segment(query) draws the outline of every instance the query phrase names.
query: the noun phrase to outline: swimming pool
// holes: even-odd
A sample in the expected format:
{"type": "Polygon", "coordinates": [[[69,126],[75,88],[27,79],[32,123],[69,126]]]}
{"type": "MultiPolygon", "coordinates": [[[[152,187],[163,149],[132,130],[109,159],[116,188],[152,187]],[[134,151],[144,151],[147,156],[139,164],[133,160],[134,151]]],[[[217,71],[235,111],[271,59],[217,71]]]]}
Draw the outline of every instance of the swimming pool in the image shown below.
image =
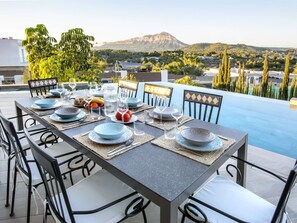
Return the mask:
{"type": "MultiPolygon", "coordinates": [[[[216,94],[223,95],[223,100],[219,122],[218,124],[243,131],[248,132],[249,144],[271,151],[291,157],[295,159],[297,158],[297,110],[290,109],[288,101],[284,101],[258,97],[205,88],[196,87],[163,82],[153,82],[157,84],[169,86],[174,88],[172,100],[182,102],[183,98],[183,90],[186,89],[216,94]]],[[[144,92],[143,91],[143,83],[139,83],[139,92],[144,92]]],[[[142,98],[142,94],[139,93],[137,97],[142,98]]]]}

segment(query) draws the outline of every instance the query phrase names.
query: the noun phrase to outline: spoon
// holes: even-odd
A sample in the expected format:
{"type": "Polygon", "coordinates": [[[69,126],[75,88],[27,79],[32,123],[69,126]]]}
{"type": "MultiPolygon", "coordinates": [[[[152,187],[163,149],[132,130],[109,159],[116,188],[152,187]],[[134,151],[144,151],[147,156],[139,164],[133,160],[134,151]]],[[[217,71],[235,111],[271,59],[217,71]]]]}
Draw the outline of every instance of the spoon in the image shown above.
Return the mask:
{"type": "Polygon", "coordinates": [[[111,154],[124,147],[125,147],[129,146],[133,143],[134,139],[133,137],[131,138],[124,143],[124,144],[117,147],[109,151],[108,150],[108,154],[111,154]]]}
{"type": "Polygon", "coordinates": [[[77,121],[73,122],[72,122],[68,124],[63,125],[62,128],[67,128],[74,125],[78,125],[84,122],[85,122],[85,121],[87,117],[86,115],[85,117],[84,117],[81,119],[77,121]]]}

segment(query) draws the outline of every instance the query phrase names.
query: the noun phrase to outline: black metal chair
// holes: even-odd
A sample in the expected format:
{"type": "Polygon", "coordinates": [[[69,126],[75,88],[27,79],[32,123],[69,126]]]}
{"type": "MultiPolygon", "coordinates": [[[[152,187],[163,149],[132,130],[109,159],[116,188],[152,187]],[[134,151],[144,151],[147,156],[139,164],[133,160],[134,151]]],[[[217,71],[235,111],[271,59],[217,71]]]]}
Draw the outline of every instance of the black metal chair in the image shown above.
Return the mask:
{"type": "Polygon", "coordinates": [[[116,178],[105,170],[101,170],[94,174],[86,178],[74,185],[66,189],[63,181],[57,159],[44,152],[34,141],[29,135],[28,139],[32,152],[35,159],[46,190],[46,205],[44,215],[44,222],[47,222],[47,214],[52,214],[56,222],[121,222],[129,217],[142,213],[144,222],[146,222],[145,208],[149,205],[150,201],[147,201],[132,189],[116,178]]]}
{"type": "MultiPolygon", "coordinates": [[[[22,140],[18,135],[16,131],[12,122],[6,118],[0,112],[0,121],[4,136],[5,141],[4,145],[8,147],[10,162],[13,157],[15,157],[15,162],[13,182],[13,186],[11,207],[11,211],[10,215],[13,216],[14,214],[14,207],[16,187],[17,177],[18,172],[22,178],[28,189],[27,217],[27,222],[30,222],[31,196],[31,192],[41,184],[42,184],[42,180],[37,169],[36,164],[32,156],[26,154],[26,152],[20,140],[22,140]]],[[[57,158],[61,167],[63,175],[69,174],[71,182],[73,184],[71,172],[86,167],[83,161],[85,160],[82,155],[76,150],[68,144],[61,142],[45,148],[45,153],[51,154],[57,158]]],[[[35,133],[24,128],[24,132],[31,135],[30,138],[34,137],[35,133]]],[[[46,143],[46,139],[42,140],[46,143]]],[[[27,142],[26,138],[22,138],[26,141],[27,142]]],[[[46,135],[45,138],[49,138],[46,135]]]]}
{"type": "Polygon", "coordinates": [[[55,89],[58,83],[58,79],[56,77],[54,78],[39,79],[33,80],[28,80],[28,84],[31,96],[31,97],[38,96],[42,96],[47,94],[51,89],[55,89]]]}
{"type": "Polygon", "coordinates": [[[173,90],[173,88],[171,87],[158,85],[154,84],[146,83],[144,85],[143,102],[148,104],[152,106],[157,106],[158,103],[160,106],[160,103],[165,104],[170,107],[173,90]]]}
{"type": "Polygon", "coordinates": [[[203,92],[200,92],[188,90],[184,90],[183,103],[183,107],[184,113],[188,112],[188,115],[195,118],[203,121],[212,122],[216,124],[218,123],[223,97],[223,96],[219,95],[211,94],[203,92]]]}
{"type": "Polygon", "coordinates": [[[118,84],[119,90],[119,91],[123,89],[125,89],[127,93],[128,98],[129,97],[133,97],[135,98],[137,96],[138,86],[139,83],[135,81],[125,80],[120,79],[118,84]]]}
{"type": "MultiPolygon", "coordinates": [[[[288,216],[286,212],[286,206],[292,189],[296,183],[297,177],[297,165],[291,170],[287,179],[287,180],[280,176],[274,173],[256,165],[233,156],[234,158],[246,163],[249,165],[275,177],[285,183],[285,185],[279,200],[276,206],[272,204],[255,194],[251,192],[232,181],[224,177],[217,175],[195,193],[194,195],[190,196],[188,201],[183,208],[179,207],[179,210],[183,213],[182,222],[187,218],[195,222],[236,222],[245,223],[249,222],[258,223],[266,222],[273,223],[283,223],[287,222],[288,216]]],[[[230,173],[228,167],[234,167],[240,173],[238,169],[230,163],[227,167],[227,172],[230,173]]]]}

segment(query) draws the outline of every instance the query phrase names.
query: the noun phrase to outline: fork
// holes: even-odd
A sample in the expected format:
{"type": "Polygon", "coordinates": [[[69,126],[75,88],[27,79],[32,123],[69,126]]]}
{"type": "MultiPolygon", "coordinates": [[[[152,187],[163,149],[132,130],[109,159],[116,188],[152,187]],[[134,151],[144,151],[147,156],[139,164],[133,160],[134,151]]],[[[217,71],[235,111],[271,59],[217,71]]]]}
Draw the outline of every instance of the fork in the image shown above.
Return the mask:
{"type": "Polygon", "coordinates": [[[201,157],[203,157],[203,155],[199,153],[188,150],[185,150],[185,149],[181,147],[175,146],[175,149],[178,151],[185,151],[198,156],[201,157]]]}

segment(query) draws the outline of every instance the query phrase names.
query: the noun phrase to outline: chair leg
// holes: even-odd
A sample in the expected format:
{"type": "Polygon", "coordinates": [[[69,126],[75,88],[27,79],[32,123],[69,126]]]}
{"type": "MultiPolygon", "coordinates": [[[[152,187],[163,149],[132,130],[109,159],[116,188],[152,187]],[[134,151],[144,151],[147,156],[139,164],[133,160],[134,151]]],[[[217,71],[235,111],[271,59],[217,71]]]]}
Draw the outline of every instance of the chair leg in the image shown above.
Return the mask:
{"type": "Polygon", "coordinates": [[[144,209],[142,212],[144,223],[147,223],[147,219],[146,214],[144,209]]]}
{"type": "Polygon", "coordinates": [[[31,204],[31,195],[32,191],[31,193],[32,187],[31,182],[29,182],[28,189],[28,193],[27,208],[27,223],[30,223],[30,218],[31,204]]]}
{"type": "Polygon", "coordinates": [[[181,223],[184,223],[185,219],[185,215],[183,214],[182,213],[181,223]]]}
{"type": "Polygon", "coordinates": [[[15,195],[16,189],[17,173],[17,167],[15,166],[14,170],[13,183],[12,196],[11,207],[11,211],[10,216],[13,216],[14,214],[14,209],[15,195]]]}
{"type": "Polygon", "coordinates": [[[7,185],[6,196],[6,200],[5,207],[8,207],[9,205],[9,198],[10,182],[10,171],[11,159],[12,158],[8,157],[7,166],[8,170],[7,168],[7,185]]]}
{"type": "Polygon", "coordinates": [[[71,185],[75,184],[73,182],[72,172],[69,172],[70,179],[71,185]]]}
{"type": "Polygon", "coordinates": [[[48,205],[46,201],[44,201],[44,208],[43,219],[43,223],[47,223],[47,217],[48,205]]]}

